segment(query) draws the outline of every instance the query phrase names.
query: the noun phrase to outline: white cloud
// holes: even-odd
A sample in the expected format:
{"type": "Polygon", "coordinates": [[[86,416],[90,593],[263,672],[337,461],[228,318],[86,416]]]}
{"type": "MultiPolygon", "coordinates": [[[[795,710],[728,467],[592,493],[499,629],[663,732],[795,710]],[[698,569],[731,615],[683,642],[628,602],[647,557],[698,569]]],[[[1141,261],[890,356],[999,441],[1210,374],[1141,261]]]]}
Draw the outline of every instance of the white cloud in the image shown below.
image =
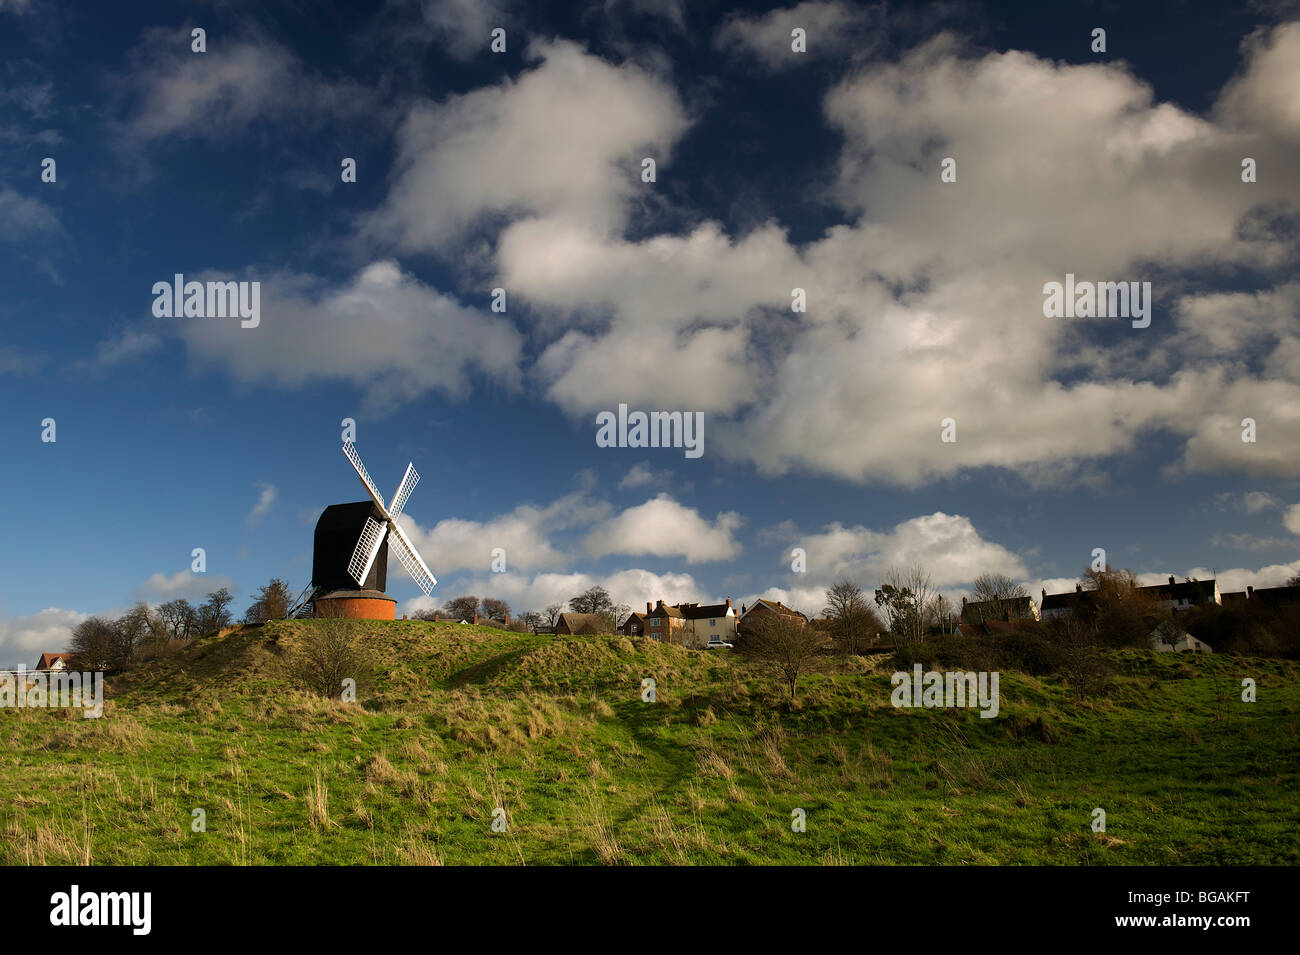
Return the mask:
{"type": "Polygon", "coordinates": [[[278,496],[278,488],[269,482],[259,481],[254,485],[258,490],[258,497],[257,501],[247,516],[246,520],[249,526],[255,526],[270,511],[278,496]]]}
{"type": "Polygon", "coordinates": [[[1300,504],[1296,504],[1289,507],[1285,513],[1283,519],[1283,523],[1287,530],[1293,534],[1300,535],[1300,504]]]}
{"type": "Polygon", "coordinates": [[[1271,28],[1260,28],[1242,44],[1248,58],[1244,69],[1225,89],[1217,105],[1217,116],[1226,124],[1247,128],[1261,128],[1300,143],[1300,105],[1294,92],[1300,85],[1300,22],[1290,22],[1271,28]]]}
{"type": "Polygon", "coordinates": [[[642,461],[630,467],[618,484],[618,489],[633,489],[655,484],[661,484],[667,482],[671,477],[671,473],[667,471],[658,472],[642,461]]]}
{"type": "Polygon", "coordinates": [[[66,649],[73,629],[90,615],[67,609],[47,608],[37,613],[23,616],[0,618],[0,667],[11,668],[22,662],[31,669],[42,652],[59,652],[66,649]]]}
{"type": "Polygon", "coordinates": [[[93,356],[81,363],[83,367],[94,370],[105,370],[146,356],[162,347],[163,341],[160,335],[148,331],[129,327],[123,329],[116,335],[101,341],[97,346],[93,356]]]}
{"type": "Polygon", "coordinates": [[[131,55],[131,75],[118,83],[137,103],[124,129],[130,139],[143,143],[180,135],[225,142],[232,133],[246,132],[252,121],[273,119],[280,124],[315,124],[333,116],[359,118],[374,115],[379,108],[372,91],[351,81],[332,81],[307,70],[292,52],[267,37],[235,38],[209,36],[207,53],[191,53],[189,35],[181,30],[159,28],[149,31],[131,55]]]}
{"type": "Polygon", "coordinates": [[[420,4],[424,21],[439,41],[439,50],[461,61],[468,61],[479,55],[490,55],[491,31],[499,26],[506,30],[508,48],[523,32],[513,10],[515,4],[499,0],[423,0],[420,4]]]}
{"type": "Polygon", "coordinates": [[[823,587],[842,576],[854,579],[865,589],[875,587],[892,568],[904,569],[917,564],[930,573],[933,587],[944,588],[966,584],[982,573],[999,573],[1021,580],[1029,576],[1021,559],[1007,548],[982,538],[968,517],[937,512],[903,521],[887,532],[877,532],[861,526],[849,527],[834,522],[819,534],[794,536],[787,544],[804,548],[807,560],[807,573],[823,587]]]}
{"type": "Polygon", "coordinates": [[[543,506],[524,504],[507,513],[482,522],[448,517],[427,529],[423,528],[406,512],[398,519],[436,576],[461,570],[489,572],[493,561],[492,551],[496,548],[504,549],[507,572],[516,571],[526,572],[565,566],[572,563],[570,555],[552,545],[552,535],[579,524],[587,524],[608,514],[608,505],[590,500],[580,491],[543,506]]]}
{"type": "Polygon", "coordinates": [[[22,242],[33,236],[52,236],[62,232],[62,227],[57,215],[50,206],[37,199],[22,196],[9,187],[0,188],[0,240],[11,242],[22,242]]]}
{"type": "MultiPolygon", "coordinates": [[[[552,604],[560,604],[567,610],[569,599],[596,585],[605,587],[615,602],[626,604],[634,610],[641,610],[646,603],[663,599],[670,604],[685,601],[703,602],[718,599],[710,594],[687,573],[658,574],[644,569],[632,568],[601,575],[588,573],[541,573],[531,576],[515,573],[473,577],[457,581],[456,586],[444,588],[440,581],[437,606],[464,593],[507,600],[515,615],[527,610],[541,610],[552,604]]],[[[431,609],[433,602],[426,598],[415,598],[402,604],[401,612],[409,614],[419,609],[431,609]]]]}
{"type": "Polygon", "coordinates": [[[169,576],[161,572],[154,573],[143,583],[135,588],[132,595],[133,599],[155,602],[163,602],[174,599],[191,599],[200,598],[223,587],[235,590],[235,584],[230,578],[223,575],[195,574],[191,569],[187,568],[169,576]]]}
{"type": "Polygon", "coordinates": [[[1235,468],[1261,474],[1300,474],[1300,345],[1295,330],[1294,289],[1281,285],[1264,298],[1267,322],[1240,319],[1245,335],[1224,334],[1210,316],[1241,304],[1174,297],[1184,274],[1200,275],[1208,265],[1278,270],[1294,257],[1294,243],[1276,229],[1246,228],[1265,209],[1300,200],[1300,174],[1284,141],[1286,122],[1256,108],[1250,129],[1155,101],[1152,90],[1119,64],[1060,64],[1017,51],[975,55],[945,35],[892,62],[877,63],[834,88],[825,103],[827,118],[846,140],[831,196],[859,219],[796,251],[774,225],[734,240],[707,222],[684,234],[633,241],[610,235],[603,224],[619,215],[579,216],[529,200],[501,234],[496,258],[503,282],[546,315],[565,316],[566,331],[543,349],[536,366],[549,398],[573,414],[665,399],[711,413],[711,447],[774,474],[804,469],[857,481],[878,480],[911,485],[972,467],[1016,469],[1034,482],[1093,483],[1105,477],[1092,461],[1135,450],[1154,431],[1184,436],[1183,469],[1235,468]],[[1152,328],[1138,331],[1123,323],[1044,319],[1042,285],[1072,272],[1082,279],[1139,281],[1153,276],[1152,262],[1160,263],[1152,328]],[[662,356],[665,377],[608,375],[647,354],[662,356]],[[1235,173],[1245,148],[1272,172],[1244,189],[1235,173]],[[938,183],[939,158],[959,158],[958,183],[938,183]],[[1260,441],[1242,445],[1239,420],[1248,415],[1259,421],[1260,441]],[[790,314],[790,289],[808,290],[808,314],[790,314]],[[940,442],[940,420],[957,418],[958,441],[940,442]],[[1120,222],[1139,221],[1143,227],[1116,231],[1120,222]],[[1056,208],[1073,210],[1064,229],[1056,208]]]}
{"type": "Polygon", "coordinates": [[[437,104],[421,104],[410,110],[398,134],[397,174],[385,203],[368,221],[367,234],[393,240],[405,251],[446,250],[462,230],[486,215],[558,214],[604,231],[624,221],[626,203],[640,185],[640,158],[650,154],[662,165],[668,159],[673,142],[685,127],[685,116],[672,90],[634,65],[612,66],[566,41],[534,42],[528,53],[539,65],[498,86],[479,89],[437,104]]]}
{"type": "Polygon", "coordinates": [[[648,555],[664,557],[681,556],[689,563],[729,559],[741,551],[733,535],[744,521],[736,512],[720,513],[712,523],[701,517],[697,510],[682,505],[665,493],[637,506],[631,507],[592,530],[583,541],[588,553],[597,557],[613,554],[648,555]]]}
{"type": "Polygon", "coordinates": [[[807,0],[789,8],[781,8],[759,15],[732,14],[717,31],[714,43],[716,48],[751,54],[766,68],[774,71],[788,69],[830,57],[840,57],[847,53],[862,57],[877,49],[884,26],[884,5],[852,7],[837,0],[807,0]],[[794,53],[792,31],[802,27],[806,38],[806,53],[794,53]]]}
{"type": "Polygon", "coordinates": [[[252,384],[272,383],[291,388],[322,380],[346,380],[361,389],[368,410],[386,411],[435,390],[452,397],[463,397],[468,391],[473,372],[511,388],[518,382],[522,338],[511,323],[486,311],[471,309],[402,272],[394,262],[376,262],[343,287],[331,287],[310,276],[287,274],[261,276],[261,322],[257,328],[242,328],[238,320],[208,319],[162,319],[175,325],[195,360],[228,365],[237,379],[252,384]]]}

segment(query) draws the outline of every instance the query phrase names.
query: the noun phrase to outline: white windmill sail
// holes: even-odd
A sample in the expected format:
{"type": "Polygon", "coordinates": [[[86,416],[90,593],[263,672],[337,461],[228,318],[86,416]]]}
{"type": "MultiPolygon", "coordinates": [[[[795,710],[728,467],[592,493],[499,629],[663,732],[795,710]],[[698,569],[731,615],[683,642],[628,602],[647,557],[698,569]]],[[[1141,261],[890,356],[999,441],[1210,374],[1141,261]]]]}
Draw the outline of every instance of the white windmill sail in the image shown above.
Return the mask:
{"type": "Polygon", "coordinates": [[[371,517],[367,517],[361,535],[348,564],[348,573],[359,585],[363,585],[369,574],[387,533],[387,526],[376,521],[371,517]]]}
{"type": "Polygon", "coordinates": [[[344,442],[343,450],[363,483],[380,513],[382,520],[368,517],[348,565],[348,574],[362,587],[385,540],[411,577],[427,596],[431,596],[436,580],[412,543],[396,521],[420,478],[410,462],[393,499],[391,510],[386,507],[374,481],[370,476],[352,442],[344,442]]]}

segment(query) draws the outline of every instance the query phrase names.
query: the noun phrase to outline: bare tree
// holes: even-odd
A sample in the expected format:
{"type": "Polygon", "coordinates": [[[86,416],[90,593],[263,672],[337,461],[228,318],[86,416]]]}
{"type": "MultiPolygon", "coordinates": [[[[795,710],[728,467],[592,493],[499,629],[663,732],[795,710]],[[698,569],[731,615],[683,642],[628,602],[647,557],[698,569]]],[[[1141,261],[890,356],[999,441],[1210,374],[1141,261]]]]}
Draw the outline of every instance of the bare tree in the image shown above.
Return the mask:
{"type": "Polygon", "coordinates": [[[197,612],[187,599],[180,598],[161,604],[156,611],[164,626],[166,636],[168,640],[187,640],[192,636],[197,624],[197,612]]]}
{"type": "Polygon", "coordinates": [[[937,594],[932,586],[930,574],[919,565],[913,565],[906,569],[891,567],[887,573],[885,582],[875,593],[875,602],[885,610],[890,619],[891,629],[906,641],[918,643],[923,642],[927,629],[926,612],[937,594]]]}
{"type": "Polygon", "coordinates": [[[832,622],[832,634],[848,654],[857,653],[859,647],[871,642],[882,627],[878,617],[860,586],[852,581],[843,578],[825,591],[826,606],[821,613],[832,622]]]}
{"type": "Polygon", "coordinates": [[[801,618],[781,613],[765,615],[747,634],[743,646],[746,653],[785,682],[789,688],[791,699],[795,697],[797,678],[814,668],[822,652],[829,644],[827,633],[809,625],[801,618]]]}
{"type": "Polygon", "coordinates": [[[286,639],[284,664],[291,678],[306,689],[327,697],[337,697],[343,693],[345,679],[351,679],[359,689],[369,678],[373,657],[355,622],[346,618],[325,618],[286,639]]]}
{"type": "Polygon", "coordinates": [[[197,617],[194,629],[194,636],[201,636],[218,630],[229,625],[231,621],[231,615],[228,608],[233,601],[233,596],[228,588],[223,588],[208,594],[206,602],[197,610],[197,617]]]}
{"type": "Polygon", "coordinates": [[[543,615],[535,611],[527,611],[519,616],[518,620],[524,627],[526,631],[535,633],[544,623],[543,615]]]}
{"type": "Polygon", "coordinates": [[[563,611],[563,605],[556,603],[547,606],[544,612],[545,625],[553,631],[559,619],[563,611]]]}
{"type": "Polygon", "coordinates": [[[975,578],[971,585],[971,602],[984,605],[973,613],[980,619],[1002,619],[1005,611],[1012,610],[1015,601],[1030,596],[1024,586],[1004,574],[983,574],[975,578]]]}
{"type": "Polygon", "coordinates": [[[569,599],[569,611],[576,613],[587,613],[598,614],[611,611],[615,608],[615,603],[605,588],[596,585],[579,595],[569,599]]]}
{"type": "Polygon", "coordinates": [[[467,595],[454,598],[447,602],[444,608],[445,612],[457,620],[465,620],[472,623],[478,610],[479,600],[477,596],[467,595]]]}
{"type": "Polygon", "coordinates": [[[71,636],[70,647],[76,666],[80,668],[94,670],[106,668],[118,668],[116,657],[120,650],[120,633],[117,622],[100,616],[92,616],[80,622],[74,629],[71,636]]]}
{"type": "Polygon", "coordinates": [[[273,578],[268,584],[260,588],[257,596],[246,612],[243,623],[254,624],[285,618],[290,608],[294,595],[288,583],[280,578],[273,578]]]}
{"type": "Polygon", "coordinates": [[[940,593],[934,598],[926,609],[925,615],[928,626],[934,626],[942,633],[947,634],[952,632],[957,621],[956,611],[951,600],[946,600],[940,593]]]}
{"type": "Polygon", "coordinates": [[[500,620],[504,620],[509,613],[511,608],[506,601],[495,598],[484,598],[481,605],[483,611],[483,615],[491,619],[500,620]]]}

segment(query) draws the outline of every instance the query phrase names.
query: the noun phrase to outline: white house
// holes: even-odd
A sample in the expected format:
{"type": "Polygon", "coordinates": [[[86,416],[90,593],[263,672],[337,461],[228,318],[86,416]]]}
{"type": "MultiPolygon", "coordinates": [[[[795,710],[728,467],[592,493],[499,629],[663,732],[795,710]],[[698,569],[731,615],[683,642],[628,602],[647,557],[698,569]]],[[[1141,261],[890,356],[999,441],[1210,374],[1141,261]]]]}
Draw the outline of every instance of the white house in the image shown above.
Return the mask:
{"type": "Polygon", "coordinates": [[[1152,649],[1158,652],[1195,652],[1212,653],[1212,647],[1178,627],[1166,624],[1156,628],[1150,635],[1150,644],[1152,649]]]}
{"type": "Polygon", "coordinates": [[[725,603],[712,605],[682,604],[678,606],[684,619],[682,631],[684,646],[702,649],[711,643],[734,643],[737,631],[737,615],[729,597],[725,603]]]}

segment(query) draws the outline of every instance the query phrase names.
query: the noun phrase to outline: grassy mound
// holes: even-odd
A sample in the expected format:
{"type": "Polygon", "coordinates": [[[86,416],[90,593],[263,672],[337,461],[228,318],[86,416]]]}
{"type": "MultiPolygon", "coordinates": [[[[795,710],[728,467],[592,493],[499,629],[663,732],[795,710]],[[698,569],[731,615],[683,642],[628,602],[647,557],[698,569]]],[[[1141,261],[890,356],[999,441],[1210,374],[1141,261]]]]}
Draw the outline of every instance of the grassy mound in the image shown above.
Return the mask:
{"type": "Polygon", "coordinates": [[[360,623],[374,668],[355,704],[321,698],[294,687],[285,669],[286,649],[319,633],[320,621],[281,621],[210,636],[114,680],[103,720],[50,710],[0,710],[0,863],[217,864],[339,863],[484,864],[898,863],[1293,864],[1300,860],[1300,686],[1295,663],[1126,651],[1110,655],[1114,675],[1105,692],[1081,702],[1056,678],[1003,672],[999,718],[983,720],[972,710],[897,709],[890,704],[892,660],[881,656],[829,661],[826,670],[801,682],[797,700],[731,651],[701,652],[621,637],[536,636],[456,624],[413,621],[360,623]],[[1257,681],[1258,702],[1240,701],[1244,677],[1257,681]],[[1094,807],[1107,812],[1106,833],[1090,830],[1094,807]],[[807,814],[807,832],[790,828],[796,808],[807,814]],[[645,678],[656,683],[656,702],[642,702],[645,678]]]}

